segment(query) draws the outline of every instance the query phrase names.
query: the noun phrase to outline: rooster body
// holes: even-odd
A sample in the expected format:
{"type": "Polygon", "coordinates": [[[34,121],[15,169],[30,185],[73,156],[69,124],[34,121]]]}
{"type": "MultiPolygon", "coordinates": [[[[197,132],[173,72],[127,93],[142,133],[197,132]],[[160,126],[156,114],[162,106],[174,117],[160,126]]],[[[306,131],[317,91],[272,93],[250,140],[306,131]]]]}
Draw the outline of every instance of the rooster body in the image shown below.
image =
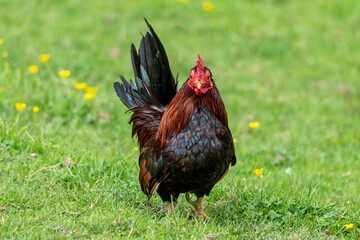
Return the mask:
{"type": "Polygon", "coordinates": [[[128,82],[122,77],[122,84],[115,82],[114,87],[121,101],[133,112],[129,122],[133,124],[132,135],[137,135],[140,146],[139,168],[140,167],[139,179],[142,191],[150,198],[156,191],[167,205],[167,212],[171,215],[180,193],[186,193],[187,200],[195,207],[195,215],[204,218],[202,199],[204,195],[209,195],[214,185],[225,176],[230,165],[234,165],[236,160],[232,135],[228,127],[227,113],[223,102],[212,78],[211,71],[204,66],[200,56],[196,66],[191,70],[190,77],[177,93],[177,82],[171,73],[166,53],[157,35],[145,19],[150,31],[141,40],[138,54],[134,45],[130,46],[136,86],[132,81],[128,82]],[[195,202],[190,199],[189,193],[193,193],[198,197],[195,202]]]}

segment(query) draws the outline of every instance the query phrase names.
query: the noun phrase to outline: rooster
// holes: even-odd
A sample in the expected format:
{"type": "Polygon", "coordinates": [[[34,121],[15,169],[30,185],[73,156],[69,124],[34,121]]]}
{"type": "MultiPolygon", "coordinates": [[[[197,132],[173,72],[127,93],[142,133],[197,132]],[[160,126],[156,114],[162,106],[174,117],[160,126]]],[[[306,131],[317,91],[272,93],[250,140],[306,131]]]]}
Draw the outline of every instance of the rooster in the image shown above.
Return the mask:
{"type": "Polygon", "coordinates": [[[209,195],[214,185],[222,179],[227,173],[230,165],[235,165],[236,161],[233,139],[228,126],[227,113],[222,99],[213,79],[211,71],[206,67],[199,55],[195,67],[191,69],[189,77],[177,92],[177,78],[173,77],[165,50],[157,35],[145,18],[149,31],[142,37],[138,53],[133,43],[131,47],[131,57],[135,80],[129,82],[121,75],[122,83],[114,82],[114,88],[118,96],[123,103],[132,113],[129,123],[132,123],[132,136],[136,135],[140,146],[139,167],[140,167],[139,180],[143,192],[150,198],[156,192],[166,204],[167,214],[172,215],[180,194],[185,192],[187,201],[194,206],[194,215],[203,219],[208,219],[204,212],[203,201],[204,195],[209,195]],[[189,193],[195,194],[197,198],[195,201],[191,200],[189,193]]]}

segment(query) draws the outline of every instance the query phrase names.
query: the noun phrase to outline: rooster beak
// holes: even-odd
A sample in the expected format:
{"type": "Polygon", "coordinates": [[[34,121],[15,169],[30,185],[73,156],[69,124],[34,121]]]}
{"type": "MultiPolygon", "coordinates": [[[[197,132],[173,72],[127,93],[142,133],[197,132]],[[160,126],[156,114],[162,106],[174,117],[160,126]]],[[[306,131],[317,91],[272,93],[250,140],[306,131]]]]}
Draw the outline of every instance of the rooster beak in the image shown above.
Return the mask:
{"type": "Polygon", "coordinates": [[[196,84],[197,88],[200,89],[203,84],[203,82],[201,81],[197,81],[196,84]]]}

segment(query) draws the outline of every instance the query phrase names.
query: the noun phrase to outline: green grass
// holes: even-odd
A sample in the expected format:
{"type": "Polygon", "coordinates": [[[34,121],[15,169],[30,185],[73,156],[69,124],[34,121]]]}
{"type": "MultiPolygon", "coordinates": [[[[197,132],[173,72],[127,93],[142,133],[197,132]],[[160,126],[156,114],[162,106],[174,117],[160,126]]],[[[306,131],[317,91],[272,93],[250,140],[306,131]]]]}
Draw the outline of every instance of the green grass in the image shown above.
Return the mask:
{"type": "Polygon", "coordinates": [[[4,0],[1,5],[0,37],[5,41],[0,47],[0,53],[8,51],[8,58],[0,58],[0,239],[45,238],[84,238],[107,239],[115,238],[168,239],[215,239],[243,238],[250,239],[355,239],[360,237],[360,179],[360,123],[360,61],[358,24],[360,20],[360,2],[348,0],[291,1],[269,0],[215,2],[213,12],[203,12],[201,0],[183,4],[176,1],[105,1],[16,1],[4,0]],[[125,108],[115,95],[112,85],[121,73],[129,79],[132,75],[129,48],[132,41],[138,46],[141,34],[147,31],[142,16],[147,17],[165,45],[173,72],[178,73],[181,85],[185,80],[199,53],[212,71],[228,111],[230,127],[235,138],[238,163],[214,189],[205,202],[205,212],[214,219],[204,223],[190,217],[190,206],[182,196],[174,216],[168,216],[157,207],[162,205],[159,196],[153,197],[149,204],[138,183],[137,152],[132,151],[137,142],[132,139],[125,108]],[[74,87],[74,82],[85,82],[91,86],[99,87],[96,98],[90,101],[83,100],[83,92],[74,87]],[[59,79],[57,72],[64,69],[73,72],[69,79],[59,79]],[[49,52],[51,56],[49,63],[38,63],[38,56],[49,52]],[[32,75],[26,70],[31,63],[39,66],[39,72],[32,75]],[[19,113],[14,106],[16,102],[27,103],[27,108],[19,113]],[[264,176],[261,180],[252,172],[256,168],[264,168],[264,176]],[[247,124],[252,121],[260,121],[260,128],[250,129],[247,124]],[[37,115],[31,111],[34,106],[41,107],[37,115]],[[344,225],[354,223],[354,228],[346,230],[344,225]]]}

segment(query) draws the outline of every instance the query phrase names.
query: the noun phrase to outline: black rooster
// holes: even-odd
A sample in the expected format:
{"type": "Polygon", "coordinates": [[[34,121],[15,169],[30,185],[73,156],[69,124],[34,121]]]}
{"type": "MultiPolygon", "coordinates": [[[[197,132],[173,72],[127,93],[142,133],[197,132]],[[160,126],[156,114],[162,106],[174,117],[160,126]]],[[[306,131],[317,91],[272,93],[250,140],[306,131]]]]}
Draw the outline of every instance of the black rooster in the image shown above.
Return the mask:
{"type": "Polygon", "coordinates": [[[186,198],[195,208],[194,215],[206,219],[202,200],[204,195],[209,195],[214,185],[227,174],[229,166],[236,163],[233,140],[228,124],[226,109],[209,69],[205,67],[199,55],[196,65],[190,72],[190,76],[181,88],[177,92],[177,79],[175,80],[171,72],[167,56],[163,46],[150,24],[145,20],[151,32],[142,37],[138,54],[135,45],[131,44],[131,57],[135,80],[135,85],[131,79],[128,83],[125,78],[121,76],[122,84],[116,81],[113,86],[119,98],[133,114],[130,119],[132,125],[132,136],[137,135],[141,153],[139,159],[140,172],[139,179],[142,191],[150,198],[156,191],[167,205],[168,215],[173,213],[172,199],[175,208],[180,193],[186,193],[186,198]],[[194,193],[197,197],[196,202],[190,199],[189,193],[194,193]]]}

